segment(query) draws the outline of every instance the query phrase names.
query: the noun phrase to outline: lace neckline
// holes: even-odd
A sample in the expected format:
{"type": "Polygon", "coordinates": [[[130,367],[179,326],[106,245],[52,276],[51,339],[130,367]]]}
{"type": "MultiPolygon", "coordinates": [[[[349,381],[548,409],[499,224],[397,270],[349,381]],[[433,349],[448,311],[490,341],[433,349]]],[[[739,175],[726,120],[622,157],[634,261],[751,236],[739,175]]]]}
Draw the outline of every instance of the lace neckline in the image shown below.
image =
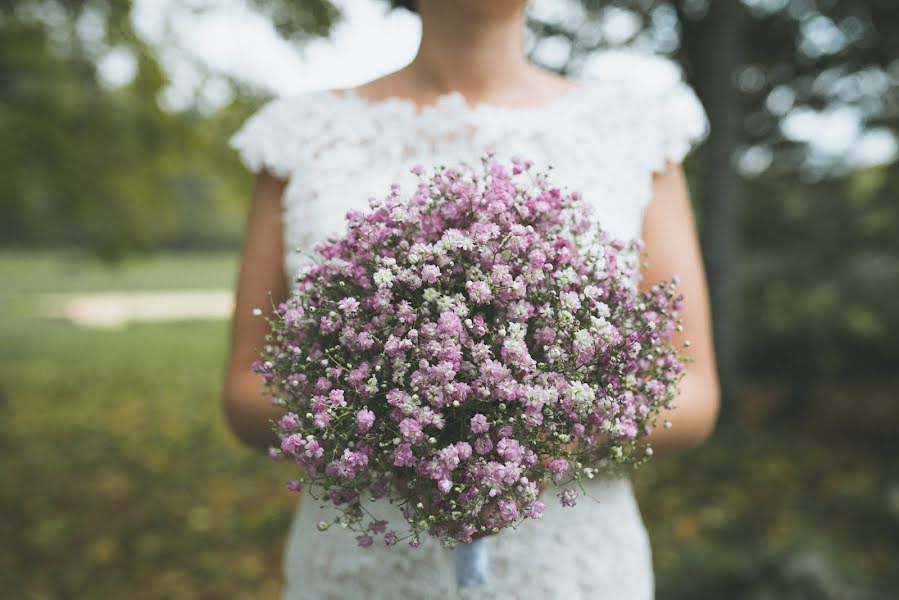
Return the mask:
{"type": "Polygon", "coordinates": [[[320,92],[329,103],[344,103],[349,106],[376,111],[399,111],[415,117],[426,117],[446,111],[458,114],[467,114],[471,116],[482,114],[494,116],[504,113],[517,116],[534,115],[559,109],[576,101],[596,86],[592,81],[572,80],[576,85],[572,88],[540,104],[533,105],[511,106],[485,101],[469,101],[461,92],[454,90],[438,95],[434,101],[426,105],[420,105],[410,98],[398,96],[391,96],[372,100],[361,95],[356,88],[340,90],[324,90],[320,92]]]}

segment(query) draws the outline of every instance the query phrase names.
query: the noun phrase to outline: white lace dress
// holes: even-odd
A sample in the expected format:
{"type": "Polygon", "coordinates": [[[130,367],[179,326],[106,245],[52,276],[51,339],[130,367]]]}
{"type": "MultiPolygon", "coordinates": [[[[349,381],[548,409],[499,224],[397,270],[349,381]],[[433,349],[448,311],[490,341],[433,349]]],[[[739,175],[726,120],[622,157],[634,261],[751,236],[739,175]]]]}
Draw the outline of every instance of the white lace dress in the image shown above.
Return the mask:
{"type": "MultiPolygon", "coordinates": [[[[706,130],[706,118],[696,96],[681,80],[679,71],[664,59],[609,52],[599,61],[600,69],[577,89],[545,105],[531,108],[508,108],[482,104],[470,106],[460,94],[450,93],[423,110],[400,98],[370,103],[353,94],[317,92],[271,101],[250,119],[231,141],[251,170],[266,169],[288,181],[284,198],[285,271],[292,273],[306,260],[296,249],[306,250],[342,228],[344,214],[351,208],[366,209],[369,196],[385,194],[394,181],[412,189],[411,164],[435,165],[477,160],[487,151],[530,158],[538,165],[552,165],[554,182],[583,192],[605,228],[621,238],[639,237],[644,207],[650,202],[653,173],[664,170],[668,162],[679,162],[706,130]]],[[[545,517],[492,538],[490,586],[469,595],[478,598],[579,599],[583,598],[644,599],[653,597],[653,574],[648,539],[628,479],[595,479],[586,486],[593,499],[582,496],[575,508],[563,508],[547,489],[545,517]]],[[[406,546],[358,548],[353,535],[344,530],[317,532],[315,522],[332,514],[307,494],[301,501],[288,537],[284,562],[285,600],[345,598],[388,599],[457,598],[451,552],[426,539],[417,550],[406,546]]],[[[393,522],[402,522],[402,517],[387,503],[375,508],[393,522]]]]}

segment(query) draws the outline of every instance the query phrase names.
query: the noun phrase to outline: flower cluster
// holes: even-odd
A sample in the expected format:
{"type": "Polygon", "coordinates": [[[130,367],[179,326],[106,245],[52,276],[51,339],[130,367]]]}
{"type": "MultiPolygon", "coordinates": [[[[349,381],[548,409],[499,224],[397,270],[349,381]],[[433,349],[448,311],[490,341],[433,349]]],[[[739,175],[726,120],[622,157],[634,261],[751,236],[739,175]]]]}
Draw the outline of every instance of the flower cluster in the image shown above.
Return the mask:
{"type": "Polygon", "coordinates": [[[276,309],[263,355],[254,365],[287,413],[274,426],[281,442],[271,457],[292,459],[302,467],[303,477],[287,486],[294,491],[309,483],[337,508],[333,522],[357,531],[359,546],[370,546],[377,537],[389,545],[408,538],[414,547],[425,532],[451,545],[543,514],[542,488],[551,483],[565,486],[557,496],[565,507],[576,504],[579,483],[597,470],[637,464],[649,456],[647,440],[662,407],[670,407],[684,366],[671,341],[681,303],[673,281],[638,290],[641,244],[613,240],[594,223],[587,203],[575,192],[562,191],[527,161],[485,158],[480,166],[440,167],[429,173],[417,166],[418,187],[408,196],[395,184],[386,198],[370,200],[370,211],[347,213],[347,232],[318,247],[320,259],[299,272],[292,296],[276,309]],[[407,523],[389,524],[372,516],[367,500],[375,498],[399,504],[407,523]]]}

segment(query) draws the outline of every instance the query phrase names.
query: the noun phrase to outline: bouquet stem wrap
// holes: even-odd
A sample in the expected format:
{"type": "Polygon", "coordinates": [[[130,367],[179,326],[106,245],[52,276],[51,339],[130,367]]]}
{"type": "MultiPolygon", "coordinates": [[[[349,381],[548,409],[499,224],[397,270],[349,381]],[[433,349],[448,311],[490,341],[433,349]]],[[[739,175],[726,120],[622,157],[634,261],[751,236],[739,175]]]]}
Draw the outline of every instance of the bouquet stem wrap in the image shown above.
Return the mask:
{"type": "Polygon", "coordinates": [[[490,537],[476,539],[470,543],[460,543],[455,546],[454,555],[456,582],[459,588],[475,587],[485,585],[488,579],[489,569],[489,555],[490,537]]]}

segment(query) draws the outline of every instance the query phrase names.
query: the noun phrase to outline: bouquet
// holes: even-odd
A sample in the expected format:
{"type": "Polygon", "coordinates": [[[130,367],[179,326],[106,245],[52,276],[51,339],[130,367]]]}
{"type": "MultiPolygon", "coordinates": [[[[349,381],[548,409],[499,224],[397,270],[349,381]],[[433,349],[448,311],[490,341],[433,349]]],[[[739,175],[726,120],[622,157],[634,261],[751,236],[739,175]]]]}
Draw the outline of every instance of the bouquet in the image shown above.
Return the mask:
{"type": "MultiPolygon", "coordinates": [[[[292,296],[276,309],[261,359],[255,363],[276,402],[288,411],[273,427],[281,441],[272,458],[295,460],[303,474],[287,486],[296,491],[308,484],[336,507],[334,520],[318,523],[322,531],[335,524],[355,530],[359,546],[407,542],[416,547],[427,534],[450,546],[463,544],[543,515],[543,488],[557,483],[559,503],[574,507],[584,480],[596,473],[639,464],[652,454],[647,440],[662,408],[671,406],[684,365],[671,341],[681,303],[674,281],[659,283],[646,292],[638,290],[641,243],[614,240],[593,222],[589,204],[576,192],[563,191],[525,160],[501,161],[488,155],[479,165],[412,169],[419,183],[408,195],[396,184],[384,198],[372,198],[369,212],[349,211],[346,233],[318,246],[318,260],[300,270],[292,296]],[[366,507],[369,499],[384,499],[399,506],[406,522],[388,524],[366,507]]],[[[482,560],[467,553],[459,572],[482,560]]]]}

